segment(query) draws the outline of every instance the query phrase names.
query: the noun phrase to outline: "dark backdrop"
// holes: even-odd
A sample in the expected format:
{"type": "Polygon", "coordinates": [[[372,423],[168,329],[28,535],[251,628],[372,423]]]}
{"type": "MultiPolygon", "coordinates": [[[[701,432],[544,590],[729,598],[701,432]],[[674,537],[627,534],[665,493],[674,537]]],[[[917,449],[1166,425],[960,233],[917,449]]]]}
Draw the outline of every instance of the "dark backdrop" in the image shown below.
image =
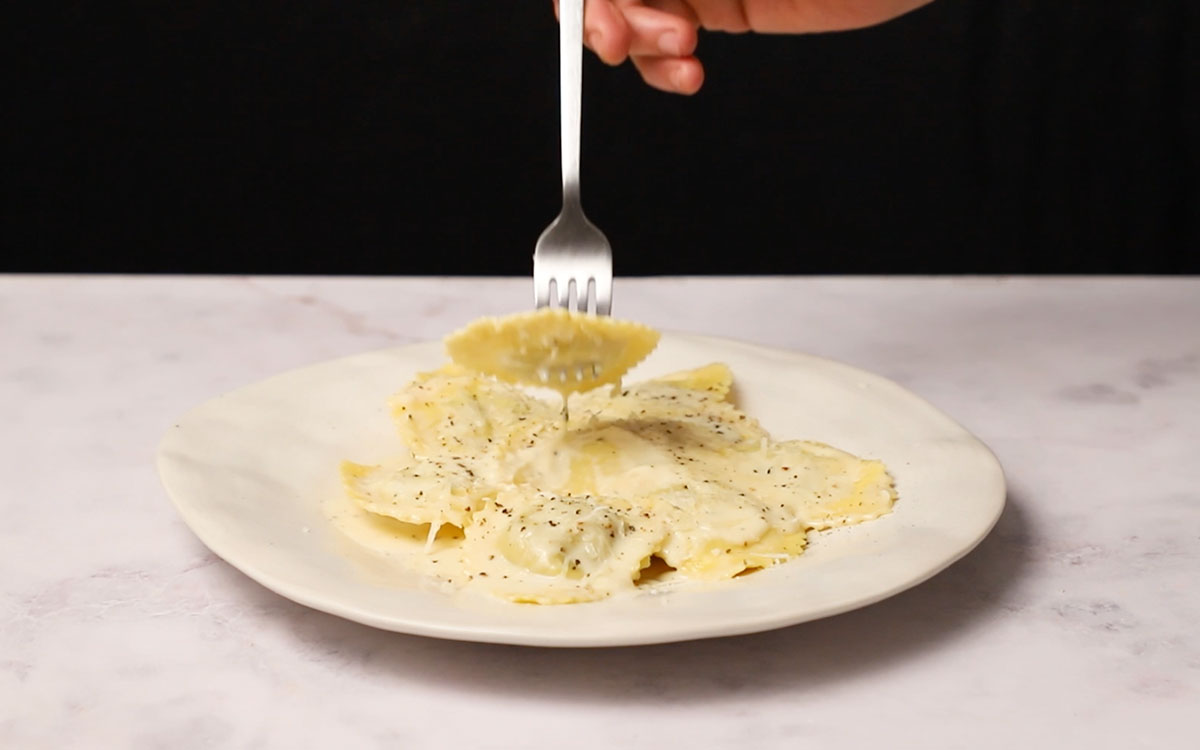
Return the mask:
{"type": "MultiPolygon", "coordinates": [[[[665,95],[642,86],[630,68],[608,69],[589,58],[585,73],[583,184],[587,211],[613,242],[618,273],[1197,271],[1200,245],[1198,14],[1194,0],[942,0],[898,22],[859,32],[801,37],[703,35],[699,52],[709,68],[706,88],[694,99],[665,95]]],[[[3,270],[348,273],[528,273],[534,239],[558,210],[557,35],[548,0],[210,0],[169,2],[56,2],[8,7],[10,95],[4,109],[3,270]]]]}

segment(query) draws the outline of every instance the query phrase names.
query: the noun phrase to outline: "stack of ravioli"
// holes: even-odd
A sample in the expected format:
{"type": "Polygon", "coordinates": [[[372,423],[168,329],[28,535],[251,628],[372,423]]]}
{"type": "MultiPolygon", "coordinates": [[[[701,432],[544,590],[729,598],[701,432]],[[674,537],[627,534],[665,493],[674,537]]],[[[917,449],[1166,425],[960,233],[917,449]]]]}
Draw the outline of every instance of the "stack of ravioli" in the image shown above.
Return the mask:
{"type": "Polygon", "coordinates": [[[635,590],[646,569],[669,570],[676,579],[717,580],[778,564],[803,552],[809,531],[866,521],[887,513],[896,499],[892,480],[881,462],[865,460],[817,442],[772,440],[756,420],[731,404],[732,373],[724,364],[714,364],[622,387],[620,377],[654,348],[659,335],[647,327],[610,319],[547,310],[480,321],[446,340],[454,364],[416,376],[390,402],[405,450],[393,463],[369,466],[346,462],[342,468],[348,492],[363,513],[383,515],[421,533],[427,543],[410,558],[412,567],[454,585],[479,590],[516,602],[555,604],[590,601],[635,590]],[[536,386],[550,386],[562,394],[557,397],[536,386]]]}

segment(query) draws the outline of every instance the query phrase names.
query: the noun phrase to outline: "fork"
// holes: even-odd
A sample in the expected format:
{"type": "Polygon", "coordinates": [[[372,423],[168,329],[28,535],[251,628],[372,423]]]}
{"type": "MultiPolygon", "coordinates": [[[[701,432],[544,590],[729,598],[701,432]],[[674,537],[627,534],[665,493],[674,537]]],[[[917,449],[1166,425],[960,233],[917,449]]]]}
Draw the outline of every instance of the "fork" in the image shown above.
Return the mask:
{"type": "Polygon", "coordinates": [[[581,205],[579,173],[584,0],[560,0],[560,89],[563,204],[559,215],[541,234],[535,247],[533,275],[536,307],[559,307],[602,315],[610,315],[612,294],[612,248],[602,232],[586,218],[581,205]]]}

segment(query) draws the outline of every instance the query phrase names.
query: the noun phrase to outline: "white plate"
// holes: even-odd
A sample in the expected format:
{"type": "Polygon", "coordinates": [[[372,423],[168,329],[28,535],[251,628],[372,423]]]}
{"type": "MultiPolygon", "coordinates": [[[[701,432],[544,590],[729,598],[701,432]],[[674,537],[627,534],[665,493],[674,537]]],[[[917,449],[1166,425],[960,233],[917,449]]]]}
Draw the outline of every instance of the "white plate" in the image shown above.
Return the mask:
{"type": "Polygon", "coordinates": [[[399,444],[385,405],[387,397],[420,370],[438,367],[444,359],[440,342],[374,352],[295,370],[217,398],[187,413],[164,437],[157,460],[161,477],[182,518],[211,550],[261,584],[296,602],[355,621],[390,630],[460,640],[569,647],[647,644],[761,631],[811,620],[870,604],[922,582],[967,553],[987,534],[1001,513],[1006,493],[1001,467],[986,446],[929,403],[884,378],[829,360],[718,339],[665,334],[656,352],[626,379],[633,380],[721,360],[733,368],[739,403],[777,439],[817,439],[862,456],[882,459],[896,478],[899,500],[890,516],[865,524],[811,535],[810,549],[794,561],[720,584],[564,606],[523,605],[440,593],[410,573],[382,571],[333,528],[322,509],[323,502],[341,492],[338,465],[342,459],[367,459],[399,444]]]}

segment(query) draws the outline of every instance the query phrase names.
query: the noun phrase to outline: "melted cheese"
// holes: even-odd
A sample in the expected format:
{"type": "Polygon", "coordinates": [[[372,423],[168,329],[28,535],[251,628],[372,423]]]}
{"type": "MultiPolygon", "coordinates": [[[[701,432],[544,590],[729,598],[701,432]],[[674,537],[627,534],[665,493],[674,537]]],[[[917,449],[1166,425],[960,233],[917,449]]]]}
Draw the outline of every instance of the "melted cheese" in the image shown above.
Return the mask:
{"type": "MultiPolygon", "coordinates": [[[[774,442],[756,421],[728,401],[733,375],[720,363],[639,383],[623,390],[614,384],[570,396],[570,417],[565,421],[558,406],[519,386],[455,364],[420,375],[392,399],[393,414],[407,450],[385,466],[343,465],[348,493],[364,518],[387,516],[406,565],[453,586],[480,590],[517,602],[549,604],[589,601],[632,590],[655,557],[687,579],[720,580],[785,561],[804,551],[809,531],[865,521],[888,513],[896,497],[884,465],[811,441],[774,442]]],[[[616,339],[601,347],[585,337],[587,357],[618,360],[600,367],[608,374],[620,369],[628,351],[620,346],[618,328],[608,330],[616,339]]],[[[556,322],[554,362],[571,361],[568,322],[594,319],[570,315],[556,322]]],[[[544,364],[526,349],[509,380],[521,381],[544,364]]],[[[360,539],[377,541],[386,535],[377,522],[360,539]]]]}

